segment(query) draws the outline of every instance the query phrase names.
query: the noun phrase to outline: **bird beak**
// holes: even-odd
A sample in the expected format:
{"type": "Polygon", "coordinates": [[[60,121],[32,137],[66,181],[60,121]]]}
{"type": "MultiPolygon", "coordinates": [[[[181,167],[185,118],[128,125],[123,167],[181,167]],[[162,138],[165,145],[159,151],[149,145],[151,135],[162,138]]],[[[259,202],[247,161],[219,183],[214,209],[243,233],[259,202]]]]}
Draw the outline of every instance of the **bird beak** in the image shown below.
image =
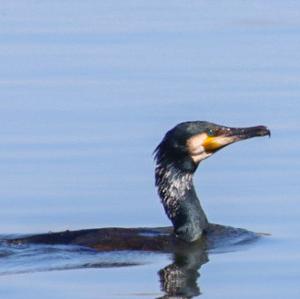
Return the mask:
{"type": "Polygon", "coordinates": [[[215,136],[207,136],[202,145],[206,152],[214,152],[226,146],[235,142],[255,137],[271,136],[271,132],[267,127],[263,126],[257,126],[253,127],[241,128],[236,128],[222,127],[218,130],[216,132],[215,136]]]}

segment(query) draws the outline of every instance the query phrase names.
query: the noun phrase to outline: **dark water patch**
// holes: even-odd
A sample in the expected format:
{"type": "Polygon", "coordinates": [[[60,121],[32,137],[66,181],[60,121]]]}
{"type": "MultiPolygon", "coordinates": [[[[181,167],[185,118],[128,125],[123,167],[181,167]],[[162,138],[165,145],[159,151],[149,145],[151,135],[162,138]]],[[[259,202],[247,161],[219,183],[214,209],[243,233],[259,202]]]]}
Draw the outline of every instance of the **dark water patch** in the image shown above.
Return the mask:
{"type": "Polygon", "coordinates": [[[133,252],[112,252],[114,253],[104,252],[100,253],[94,250],[84,247],[73,245],[40,245],[36,244],[16,245],[9,245],[2,243],[0,249],[0,275],[16,274],[37,272],[44,271],[65,270],[91,268],[104,268],[125,267],[144,264],[146,260],[142,255],[138,255],[133,252]]]}
{"type": "Polygon", "coordinates": [[[208,254],[223,253],[245,249],[258,240],[262,235],[242,229],[213,224],[210,225],[207,235],[200,241],[189,243],[182,242],[176,243],[168,232],[170,228],[142,229],[108,229],[98,229],[45,234],[29,236],[15,235],[0,236],[1,241],[0,246],[0,275],[46,271],[92,268],[105,268],[124,267],[142,265],[149,263],[155,263],[160,254],[171,255],[176,268],[181,267],[184,260],[184,267],[192,268],[197,272],[201,265],[208,261],[208,254]],[[112,241],[99,241],[98,237],[111,234],[112,241]],[[90,243],[91,247],[75,244],[74,242],[82,242],[82,239],[90,243]],[[60,241],[65,240],[64,235],[68,237],[68,244],[59,244],[60,241]],[[49,240],[48,244],[39,242],[43,240],[49,240]],[[128,238],[124,242],[122,238],[128,238]],[[148,247],[148,243],[154,245],[148,247]]]}

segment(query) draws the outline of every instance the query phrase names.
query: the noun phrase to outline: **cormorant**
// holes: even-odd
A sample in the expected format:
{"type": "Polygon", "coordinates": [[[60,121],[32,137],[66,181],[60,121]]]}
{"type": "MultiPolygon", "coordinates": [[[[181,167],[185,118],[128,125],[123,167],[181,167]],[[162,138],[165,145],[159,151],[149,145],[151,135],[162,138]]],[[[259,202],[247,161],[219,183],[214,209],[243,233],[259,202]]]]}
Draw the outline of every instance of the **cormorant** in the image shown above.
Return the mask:
{"type": "Polygon", "coordinates": [[[154,151],[156,164],[155,173],[155,183],[166,213],[174,227],[146,228],[110,228],[90,229],[75,231],[68,231],[53,233],[39,234],[6,240],[10,244],[42,243],[51,244],[76,244],[90,247],[100,250],[143,250],[171,252],[192,243],[205,242],[205,247],[211,248],[232,237],[236,238],[238,242],[257,237],[256,234],[243,229],[238,229],[221,225],[209,223],[197,197],[193,183],[193,175],[201,161],[207,158],[222,148],[232,143],[254,137],[270,135],[270,130],[264,126],[259,126],[244,128],[232,128],[203,121],[182,122],[166,133],[163,139],[154,151]]]}
{"type": "Polygon", "coordinates": [[[195,121],[191,122],[182,122],[166,133],[165,137],[157,147],[155,151],[156,166],[155,171],[155,181],[158,191],[160,197],[167,215],[172,222],[176,236],[185,241],[191,242],[197,240],[208,227],[208,220],[201,206],[196,194],[193,183],[193,175],[201,161],[209,157],[222,148],[235,142],[253,137],[270,135],[269,129],[264,126],[260,126],[244,128],[231,128],[204,121],[195,121]]]}

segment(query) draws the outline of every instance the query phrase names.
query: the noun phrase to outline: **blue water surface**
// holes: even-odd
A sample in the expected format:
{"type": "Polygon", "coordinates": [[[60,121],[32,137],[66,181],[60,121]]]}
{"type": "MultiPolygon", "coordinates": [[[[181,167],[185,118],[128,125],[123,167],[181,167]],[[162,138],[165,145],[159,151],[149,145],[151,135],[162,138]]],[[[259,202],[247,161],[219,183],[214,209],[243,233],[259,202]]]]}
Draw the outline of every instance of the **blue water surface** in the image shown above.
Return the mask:
{"type": "MultiPolygon", "coordinates": [[[[197,281],[203,298],[279,298],[297,299],[300,295],[299,181],[300,169],[299,141],[300,120],[300,3],[296,1],[178,1],[117,0],[113,1],[41,1],[2,1],[0,5],[0,202],[0,234],[31,233],[111,226],[160,226],[169,225],[154,188],[152,152],[167,130],[179,122],[187,120],[206,120],[230,126],[268,125],[272,132],[272,139],[254,139],[228,147],[200,165],[194,182],[210,221],[272,234],[268,237],[237,251],[210,254],[208,263],[202,267],[197,281]]],[[[77,254],[66,268],[52,270],[50,260],[32,261],[2,259],[0,273],[0,294],[6,298],[134,298],[163,296],[157,272],[170,263],[170,255],[141,256],[142,263],[120,268],[76,268],[77,254]]],[[[91,258],[88,254],[83,256],[88,264],[91,258]]]]}

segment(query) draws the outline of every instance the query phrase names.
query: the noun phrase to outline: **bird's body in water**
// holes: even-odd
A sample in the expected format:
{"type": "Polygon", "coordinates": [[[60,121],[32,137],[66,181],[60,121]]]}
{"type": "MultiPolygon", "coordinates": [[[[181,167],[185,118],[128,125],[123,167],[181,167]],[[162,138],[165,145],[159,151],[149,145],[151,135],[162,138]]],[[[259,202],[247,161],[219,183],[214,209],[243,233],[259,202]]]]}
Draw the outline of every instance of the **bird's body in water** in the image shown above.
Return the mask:
{"type": "MultiPolygon", "coordinates": [[[[95,248],[99,250],[118,250],[123,249],[148,250],[169,251],[178,244],[189,243],[201,240],[204,234],[216,237],[226,235],[226,227],[209,223],[198,199],[193,183],[193,176],[200,162],[207,158],[220,149],[234,142],[254,137],[270,135],[270,131],[265,126],[260,126],[245,128],[232,128],[201,121],[193,121],[179,124],[167,132],[160,144],[156,147],[155,154],[156,167],[155,172],[155,183],[166,214],[173,224],[173,228],[135,229],[108,228],[56,233],[41,234],[20,238],[15,238],[9,242],[14,243],[78,244],[95,248]]],[[[233,228],[227,230],[228,234],[235,232],[233,228]]]]}

